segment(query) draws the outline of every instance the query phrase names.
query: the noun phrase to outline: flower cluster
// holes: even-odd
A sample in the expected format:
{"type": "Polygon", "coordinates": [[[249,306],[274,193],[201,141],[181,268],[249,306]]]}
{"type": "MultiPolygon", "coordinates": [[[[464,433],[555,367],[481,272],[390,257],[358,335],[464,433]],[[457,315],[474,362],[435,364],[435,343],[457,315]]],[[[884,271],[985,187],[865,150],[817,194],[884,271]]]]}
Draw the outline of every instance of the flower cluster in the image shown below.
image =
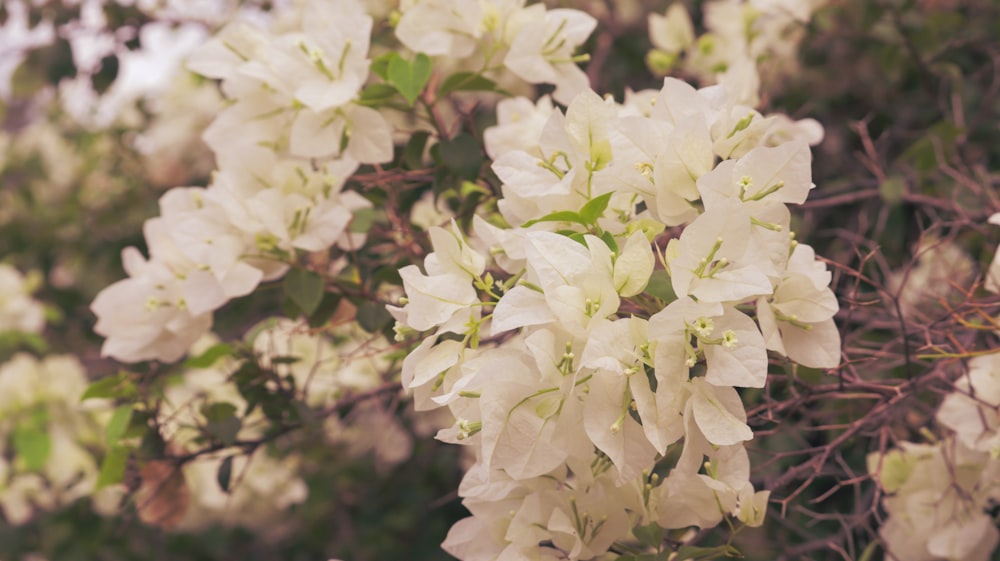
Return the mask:
{"type": "Polygon", "coordinates": [[[45,321],[44,308],[41,303],[30,296],[34,288],[32,284],[37,283],[38,279],[25,278],[17,269],[9,265],[0,263],[0,333],[15,331],[26,333],[40,333],[44,327],[45,321]]]}
{"type": "Polygon", "coordinates": [[[222,89],[231,102],[204,135],[220,166],[208,188],[181,187],[170,190],[160,200],[161,216],[146,221],[144,232],[150,256],[147,260],[133,247],[122,252],[127,278],[104,289],[91,305],[99,320],[94,330],[107,337],[102,353],[123,361],[176,360],[212,326],[212,312],[231,299],[249,294],[263,281],[282,277],[294,252],[358,247],[365,236],[349,229],[355,211],[371,204],[355,192],[341,192],[344,182],[362,163],[382,162],[392,157],[390,128],[378,112],[355,102],[368,73],[368,44],[372,21],[357,2],[345,1],[307,4],[298,11],[286,31],[269,31],[242,21],[231,25],[196,54],[189,65],[200,73],[222,80],[222,89]]]}
{"type": "MultiPolygon", "coordinates": [[[[22,524],[31,519],[37,510],[52,510],[93,494],[98,477],[98,461],[95,455],[105,449],[102,430],[111,412],[106,401],[90,401],[85,408],[78,405],[88,383],[84,371],[78,360],[71,356],[53,356],[40,360],[26,354],[18,354],[0,367],[0,508],[7,522],[14,525],[22,524]]],[[[110,489],[95,497],[95,510],[106,513],[113,512],[121,495],[110,489]]]]}
{"type": "Polygon", "coordinates": [[[530,84],[555,84],[554,99],[566,104],[590,84],[577,63],[587,59],[587,55],[575,55],[576,49],[583,44],[597,25],[594,17],[582,11],[562,8],[548,9],[541,3],[525,6],[525,0],[431,0],[419,2],[405,2],[396,29],[396,37],[409,49],[432,56],[440,56],[457,65],[457,69],[475,72],[503,80],[505,71],[530,84]]]}
{"type": "MultiPolygon", "coordinates": [[[[262,443],[245,455],[237,446],[222,447],[214,453],[193,455],[179,467],[160,460],[148,463],[142,489],[137,497],[140,516],[149,523],[189,530],[220,522],[255,529],[275,536],[291,528],[279,518],[286,508],[304,501],[309,491],[299,473],[303,458],[293,451],[274,455],[263,445],[269,420],[259,406],[251,407],[239,385],[258,383],[237,372],[242,363],[228,357],[205,367],[190,367],[168,384],[157,412],[157,421],[166,446],[177,455],[193,454],[202,448],[206,437],[225,443],[262,443]],[[178,503],[169,491],[156,490],[172,477],[178,477],[176,486],[188,499],[178,503]],[[220,488],[219,474],[224,462],[232,483],[220,488]],[[159,502],[173,503],[172,509],[148,507],[159,502]]],[[[333,406],[339,398],[376,388],[384,368],[375,352],[358,344],[364,339],[352,329],[342,328],[332,338],[310,333],[305,326],[288,320],[269,320],[249,332],[255,363],[270,375],[266,384],[281,392],[287,392],[304,405],[321,408],[333,406]]],[[[324,426],[328,444],[344,447],[354,458],[373,452],[379,466],[391,467],[409,457],[411,442],[397,419],[373,402],[352,411],[349,425],[331,410],[324,426]],[[381,438],[371,437],[377,431],[381,438]]],[[[211,352],[215,338],[206,335],[191,350],[197,357],[211,352]]]]}
{"type": "Polygon", "coordinates": [[[994,354],[971,359],[966,373],[955,383],[955,391],[944,399],[936,415],[937,421],[950,432],[942,439],[927,444],[901,442],[898,448],[884,454],[874,453],[868,456],[869,471],[888,495],[881,503],[890,516],[879,530],[891,559],[923,561],[988,561],[1000,542],[1000,533],[991,514],[1000,504],[1000,355],[994,354]]]}
{"type": "MultiPolygon", "coordinates": [[[[972,358],[967,364],[967,370],[955,381],[953,391],[940,403],[935,419],[947,432],[940,440],[933,439],[930,443],[900,442],[897,448],[883,454],[876,452],[868,455],[868,470],[887,496],[882,503],[889,516],[879,531],[890,558],[923,561],[987,561],[1000,546],[1000,535],[995,520],[996,509],[1000,503],[1000,353],[994,352],[972,358]]],[[[937,265],[958,278],[967,277],[972,265],[962,253],[964,260],[955,258],[937,265]]],[[[984,287],[991,292],[1000,292],[997,283],[1000,254],[1000,249],[986,271],[984,287]]],[[[1000,223],[1000,213],[989,217],[989,223],[1000,223]]],[[[914,295],[905,303],[914,308],[918,297],[914,295]]],[[[949,252],[958,251],[944,245],[949,252]]]]}
{"type": "Polygon", "coordinates": [[[648,20],[649,36],[654,48],[647,55],[647,62],[653,71],[663,74],[681,69],[707,84],[718,82],[742,86],[741,94],[747,102],[754,103],[762,80],[770,84],[778,76],[788,74],[795,66],[799,43],[804,32],[804,25],[825,0],[715,0],[705,3],[703,13],[704,33],[696,37],[690,16],[682,3],[671,3],[664,14],[650,14],[648,20]]]}
{"type": "Polygon", "coordinates": [[[546,552],[578,560],[629,548],[648,534],[634,529],[653,526],[662,530],[645,545],[660,549],[664,529],[715,526],[728,516],[753,526],[763,521],[768,493],[753,489],[745,442],[753,438],[737,387],[764,387],[769,349],[807,367],[832,368],[838,364],[840,339],[832,318],[838,308],[825,265],[790,233],[788,204],[803,203],[812,187],[808,128],[740,104],[724,87],[697,89],[670,78],[658,92],[640,92],[621,105],[587,91],[576,97],[562,113],[545,100],[512,99],[499,103],[499,124],[484,135],[504,190],[497,225],[477,216],[474,239],[466,239],[457,227],[429,229],[434,250],[423,263],[400,269],[406,296],[392,311],[400,334],[427,333],[403,363],[403,384],[412,391],[418,410],[447,406],[457,420],[437,438],[473,447],[475,459],[459,490],[473,516],[454,525],[444,547],[459,559],[536,558],[546,552]]]}

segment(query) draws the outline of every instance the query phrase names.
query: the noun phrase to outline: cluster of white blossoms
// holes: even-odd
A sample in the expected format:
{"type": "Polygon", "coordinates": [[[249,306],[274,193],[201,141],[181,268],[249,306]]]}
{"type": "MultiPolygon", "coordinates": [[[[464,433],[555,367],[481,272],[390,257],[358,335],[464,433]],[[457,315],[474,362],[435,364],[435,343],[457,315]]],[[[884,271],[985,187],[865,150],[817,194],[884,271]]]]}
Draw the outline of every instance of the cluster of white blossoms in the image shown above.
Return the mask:
{"type": "Polygon", "coordinates": [[[804,27],[816,9],[825,4],[827,0],[712,0],[704,4],[702,19],[706,32],[697,37],[689,14],[681,1],[671,3],[664,14],[650,14],[648,18],[649,36],[654,48],[646,57],[652,71],[664,74],[680,69],[695,76],[705,84],[720,82],[732,86],[740,83],[745,100],[754,104],[762,78],[768,84],[796,67],[799,44],[804,33],[804,27]]]}
{"type": "MultiPolygon", "coordinates": [[[[39,511],[53,510],[94,494],[99,468],[95,453],[104,450],[103,429],[112,410],[104,400],[89,401],[83,408],[79,402],[87,385],[86,375],[78,360],[72,356],[51,356],[41,360],[22,352],[0,366],[0,509],[7,523],[17,525],[27,522],[39,511]]],[[[110,489],[94,496],[94,510],[106,514],[115,511],[120,494],[110,489]]]]}
{"type": "Polygon", "coordinates": [[[811,127],[741,106],[723,86],[698,89],[669,78],[659,92],[640,92],[621,105],[588,91],[576,96],[563,114],[547,100],[506,99],[498,106],[499,124],[485,135],[495,174],[503,181],[502,227],[476,217],[474,238],[468,241],[456,227],[429,229],[434,250],[423,263],[400,269],[406,297],[393,308],[399,334],[427,333],[403,363],[403,384],[413,392],[417,410],[447,406],[457,420],[437,438],[473,447],[475,460],[458,490],[472,516],[455,524],[443,547],[461,560],[558,557],[587,560],[636,545],[639,527],[711,528],[728,516],[751,526],[763,522],[769,492],[753,490],[745,442],[753,438],[737,387],[764,387],[770,350],[808,367],[833,368],[839,363],[840,336],[832,321],[839,304],[828,286],[832,277],[808,246],[794,241],[787,204],[803,203],[811,188],[811,127]]]}
{"type": "Polygon", "coordinates": [[[11,265],[0,263],[0,333],[11,331],[27,333],[40,333],[45,326],[45,314],[43,305],[31,296],[40,279],[31,277],[27,278],[11,265]]]}
{"type": "Polygon", "coordinates": [[[1000,353],[971,359],[967,371],[955,382],[955,391],[945,398],[936,415],[937,421],[949,431],[942,439],[929,443],[900,442],[899,447],[885,454],[873,453],[868,457],[868,468],[887,495],[882,504],[889,516],[879,530],[888,553],[886,558],[911,561],[989,561],[1000,542],[1000,535],[993,515],[1000,504],[1000,353]]]}
{"type": "MultiPolygon", "coordinates": [[[[953,392],[945,397],[936,414],[936,420],[946,431],[945,437],[930,443],[900,442],[898,447],[884,454],[873,453],[868,456],[868,469],[887,496],[882,503],[889,516],[879,531],[890,558],[910,561],[988,561],[1000,544],[1000,533],[995,520],[996,510],[1000,505],[1000,353],[994,352],[970,359],[966,371],[955,382],[953,392]]],[[[985,273],[984,289],[1000,294],[1000,248],[985,273]]],[[[938,266],[951,265],[948,269],[962,278],[973,264],[953,259],[951,263],[941,262],[938,266]]],[[[1000,225],[1000,214],[994,214],[987,221],[1000,225]]]]}
{"type": "MultiPolygon", "coordinates": [[[[263,445],[247,455],[237,447],[226,447],[210,454],[196,455],[180,467],[190,503],[178,505],[176,512],[163,513],[153,510],[147,521],[192,530],[216,523],[243,526],[276,536],[292,528],[281,516],[286,509],[305,500],[309,490],[300,475],[303,460],[299,454],[271,455],[263,445]],[[231,489],[221,488],[217,478],[222,464],[230,456],[231,489]]],[[[311,333],[305,325],[284,319],[272,319],[251,330],[252,348],[259,366],[273,372],[273,379],[259,382],[275,389],[280,380],[283,390],[308,407],[332,407],[339,398],[374,389],[382,382],[384,348],[372,350],[361,343],[363,336],[347,325],[325,335],[311,333]]],[[[269,422],[259,406],[251,407],[232,376],[240,363],[230,357],[204,368],[188,368],[167,386],[156,419],[168,448],[176,454],[197,453],[204,445],[205,434],[235,442],[262,441],[269,422]],[[233,414],[217,416],[218,410],[233,414]]],[[[388,468],[408,458],[413,444],[397,418],[374,402],[355,408],[346,420],[335,414],[328,415],[324,428],[329,444],[341,446],[354,457],[373,454],[378,466],[388,468]]],[[[216,339],[205,335],[191,350],[195,356],[208,351],[216,339]]],[[[156,502],[154,490],[136,499],[142,515],[144,501],[156,502]]]]}
{"type": "Polygon", "coordinates": [[[586,41],[598,23],[593,16],[579,10],[562,8],[548,9],[541,3],[525,6],[526,0],[424,0],[401,3],[401,14],[396,29],[396,36],[405,46],[413,51],[440,57],[462,70],[477,72],[503,81],[505,71],[530,84],[555,84],[554,98],[564,105],[589,86],[589,81],[577,63],[586,59],[586,55],[575,55],[576,50],[586,41]]]}
{"type": "MultiPolygon", "coordinates": [[[[393,130],[383,114],[363,102],[360,94],[370,75],[369,47],[374,21],[359,0],[306,1],[274,13],[266,27],[244,20],[234,21],[193,54],[187,65],[197,73],[219,80],[228,103],[203,136],[215,155],[219,167],[208,188],[172,188],[160,201],[161,215],[146,222],[144,230],[149,259],[132,247],[122,252],[127,278],[103,290],[91,305],[99,320],[94,330],[107,338],[101,353],[125,362],[177,360],[211,325],[213,312],[231,299],[249,294],[262,282],[282,277],[296,253],[361,247],[366,237],[350,227],[355,212],[372,205],[356,192],[341,189],[360,164],[380,164],[393,158],[393,130]]],[[[529,82],[556,84],[556,98],[567,101],[588,84],[572,53],[597,25],[595,19],[579,11],[513,2],[483,1],[457,7],[447,0],[404,5],[395,29],[398,40],[416,52],[473,60],[476,71],[495,74],[498,61],[514,75],[529,82]]]]}
{"type": "Polygon", "coordinates": [[[170,190],[160,200],[161,215],[146,222],[144,229],[149,259],[130,247],[122,253],[128,278],[103,289],[91,306],[98,319],[95,331],[107,337],[102,352],[121,361],[176,360],[211,327],[213,312],[231,299],[251,293],[261,282],[282,277],[297,250],[308,252],[361,246],[365,234],[349,231],[354,211],[371,206],[359,193],[341,191],[345,180],[363,163],[384,162],[393,156],[389,126],[378,112],[355,102],[368,73],[368,47],[372,21],[356,1],[310,2],[269,31],[243,21],[233,23],[195,54],[189,65],[197,72],[222,80],[222,88],[230,103],[207,130],[205,137],[220,166],[208,188],[181,187],[170,190]]]}

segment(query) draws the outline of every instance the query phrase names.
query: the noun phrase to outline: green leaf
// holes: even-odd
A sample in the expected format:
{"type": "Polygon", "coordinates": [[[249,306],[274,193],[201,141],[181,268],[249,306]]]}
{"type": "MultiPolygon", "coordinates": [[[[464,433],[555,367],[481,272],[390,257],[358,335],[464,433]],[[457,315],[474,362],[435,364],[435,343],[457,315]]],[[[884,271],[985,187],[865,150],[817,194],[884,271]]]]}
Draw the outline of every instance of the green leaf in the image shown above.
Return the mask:
{"type": "Polygon", "coordinates": [[[116,374],[100,379],[90,384],[84,392],[80,401],[93,398],[122,399],[126,399],[138,395],[135,386],[130,379],[130,373],[126,371],[121,371],[116,374]]]}
{"type": "Polygon", "coordinates": [[[662,546],[666,530],[654,522],[644,526],[640,526],[633,529],[633,533],[640,542],[649,547],[658,548],[662,546]]]}
{"type": "Polygon", "coordinates": [[[412,134],[403,151],[403,162],[408,169],[419,169],[423,167],[423,156],[427,141],[431,135],[428,131],[417,131],[412,134]]]}
{"type": "Polygon", "coordinates": [[[367,233],[371,228],[377,217],[381,216],[381,212],[377,209],[369,207],[354,210],[353,216],[349,225],[348,230],[353,233],[367,233]]]}
{"type": "Polygon", "coordinates": [[[205,429],[209,436],[227,446],[232,445],[236,440],[243,423],[235,415],[237,408],[233,404],[226,402],[218,402],[204,405],[200,410],[207,421],[205,429]]]}
{"type": "Polygon", "coordinates": [[[112,414],[105,431],[105,437],[108,444],[112,446],[116,445],[125,433],[129,426],[132,418],[134,408],[134,404],[124,404],[116,408],[112,414]]]}
{"type": "Polygon", "coordinates": [[[338,306],[341,301],[341,296],[335,293],[329,292],[324,294],[324,296],[321,302],[315,311],[308,319],[309,326],[313,328],[319,328],[327,323],[337,310],[338,306]]]}
{"type": "Polygon", "coordinates": [[[285,278],[283,285],[284,292],[293,303],[297,305],[304,315],[309,316],[316,310],[322,299],[325,287],[325,282],[321,276],[313,272],[298,267],[289,271],[285,278]]]}
{"type": "Polygon", "coordinates": [[[665,269],[654,270],[644,292],[666,302],[671,302],[678,299],[673,289],[671,278],[665,269]]]}
{"type": "Polygon", "coordinates": [[[392,84],[382,83],[375,83],[364,88],[361,92],[359,98],[359,103],[368,106],[382,105],[397,95],[398,91],[392,84]]]}
{"type": "Polygon", "coordinates": [[[613,193],[609,192],[592,199],[585,204],[581,209],[579,214],[586,224],[591,225],[596,224],[597,220],[602,216],[608,205],[611,197],[613,193]]]}
{"type": "Polygon", "coordinates": [[[455,91],[496,91],[496,82],[478,73],[470,72],[459,72],[449,76],[443,82],[438,90],[438,97],[443,97],[455,91]]]}
{"type": "Polygon", "coordinates": [[[677,561],[682,561],[686,560],[705,561],[722,558],[742,558],[740,551],[730,545],[720,545],[722,546],[710,547],[682,546],[677,551],[677,561]]]}
{"type": "Polygon", "coordinates": [[[398,53],[392,51],[374,58],[370,65],[370,71],[384,80],[388,80],[388,68],[390,61],[394,58],[399,57],[398,53]]]}
{"type": "Polygon", "coordinates": [[[99,490],[105,487],[119,483],[123,481],[125,469],[129,453],[128,448],[121,446],[113,446],[108,451],[107,455],[104,457],[96,483],[96,489],[99,490]]]}
{"type": "Polygon", "coordinates": [[[904,178],[898,175],[892,175],[879,185],[879,193],[883,201],[888,204],[895,206],[902,202],[907,190],[906,182],[904,178]]]}
{"type": "Polygon", "coordinates": [[[237,410],[236,406],[228,402],[215,402],[217,403],[206,404],[201,408],[201,412],[208,422],[215,422],[222,421],[230,417],[234,416],[237,410]]]}
{"type": "Polygon", "coordinates": [[[462,133],[451,139],[437,144],[438,154],[444,166],[461,178],[472,181],[477,178],[484,159],[483,151],[472,136],[462,133]]]}
{"type": "Polygon", "coordinates": [[[227,493],[230,491],[230,486],[232,473],[233,461],[235,456],[228,456],[221,463],[217,472],[217,481],[221,490],[227,493]]]}
{"type": "Polygon", "coordinates": [[[874,553],[879,545],[879,541],[871,541],[865,548],[862,552],[861,556],[859,556],[858,561],[870,561],[873,559],[874,553]]]}
{"type": "Polygon", "coordinates": [[[614,237],[614,235],[607,231],[603,231],[599,237],[608,246],[611,251],[617,255],[619,251],[619,248],[617,242],[614,237]]]}
{"type": "Polygon", "coordinates": [[[37,471],[43,468],[51,452],[52,445],[51,438],[47,431],[45,426],[37,423],[30,423],[16,427],[13,436],[13,444],[16,455],[24,464],[29,471],[37,471]]]}
{"type": "Polygon", "coordinates": [[[184,368],[201,369],[208,368],[215,364],[221,358],[232,355],[232,346],[225,343],[219,343],[212,346],[197,356],[187,359],[183,364],[184,368]]]}
{"type": "Polygon", "coordinates": [[[406,99],[410,106],[414,105],[416,99],[428,82],[431,74],[431,60],[426,54],[418,53],[412,62],[408,61],[397,55],[389,59],[387,71],[387,81],[393,85],[406,99]]]}
{"type": "Polygon", "coordinates": [[[572,211],[557,211],[539,218],[527,221],[520,227],[525,228],[540,222],[569,222],[583,225],[587,225],[587,223],[579,213],[572,211]]]}
{"type": "Polygon", "coordinates": [[[392,321],[392,317],[385,308],[384,304],[376,302],[367,302],[362,304],[358,307],[357,316],[358,323],[367,333],[376,333],[392,321]]]}

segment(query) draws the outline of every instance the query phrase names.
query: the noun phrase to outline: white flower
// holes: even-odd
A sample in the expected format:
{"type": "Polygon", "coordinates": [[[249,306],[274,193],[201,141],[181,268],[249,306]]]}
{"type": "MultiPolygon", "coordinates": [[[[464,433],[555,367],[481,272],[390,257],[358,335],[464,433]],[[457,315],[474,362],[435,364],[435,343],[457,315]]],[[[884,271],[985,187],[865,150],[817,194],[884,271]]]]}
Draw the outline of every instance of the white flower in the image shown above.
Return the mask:
{"type": "Polygon", "coordinates": [[[598,20],[583,12],[567,9],[557,9],[545,11],[539,4],[526,9],[521,16],[523,25],[511,41],[511,46],[504,60],[504,66],[529,83],[549,83],[557,86],[552,96],[558,102],[567,104],[579,93],[586,89],[590,83],[585,73],[577,66],[573,54],[576,48],[584,42],[596,26],[598,20]]]}
{"type": "Polygon", "coordinates": [[[7,331],[19,331],[29,333],[39,333],[44,327],[44,309],[41,304],[30,296],[32,289],[31,282],[24,277],[20,272],[11,265],[0,263],[0,333],[7,331]]]}

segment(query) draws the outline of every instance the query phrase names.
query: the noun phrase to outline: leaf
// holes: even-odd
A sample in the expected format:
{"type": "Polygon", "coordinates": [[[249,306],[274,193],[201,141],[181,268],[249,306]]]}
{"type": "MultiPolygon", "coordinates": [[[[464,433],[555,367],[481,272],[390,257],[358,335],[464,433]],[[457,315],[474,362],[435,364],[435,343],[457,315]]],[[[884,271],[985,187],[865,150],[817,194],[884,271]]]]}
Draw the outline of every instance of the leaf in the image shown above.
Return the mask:
{"type": "Polygon", "coordinates": [[[128,458],[129,451],[127,447],[121,446],[112,446],[108,451],[102,462],[95,489],[99,490],[108,486],[117,484],[123,481],[126,463],[128,458]]]}
{"type": "Polygon", "coordinates": [[[590,225],[596,224],[597,220],[602,216],[608,205],[613,192],[609,192],[592,199],[583,206],[579,212],[579,214],[585,224],[590,225]]]}
{"type": "Polygon", "coordinates": [[[330,322],[335,313],[344,301],[339,294],[328,292],[324,296],[314,313],[308,319],[308,323],[311,328],[318,328],[330,322]]]}
{"type": "Polygon", "coordinates": [[[304,315],[309,316],[316,310],[322,299],[325,287],[325,283],[322,277],[314,272],[299,268],[295,268],[289,271],[284,280],[283,287],[285,293],[293,303],[297,305],[304,315]]]}
{"type": "Polygon", "coordinates": [[[412,134],[403,151],[403,162],[406,168],[411,169],[420,169],[423,165],[423,156],[427,141],[431,134],[427,131],[417,131],[412,134]]]}
{"type": "Polygon", "coordinates": [[[392,51],[374,58],[370,65],[370,71],[384,80],[388,80],[388,68],[390,61],[394,58],[399,56],[396,52],[392,51]]]}
{"type": "Polygon", "coordinates": [[[727,558],[741,558],[743,557],[739,550],[730,545],[723,545],[712,547],[682,546],[677,551],[677,561],[691,560],[704,561],[726,557],[727,558]]]}
{"type": "Polygon", "coordinates": [[[879,541],[871,541],[862,552],[861,556],[858,559],[858,561],[870,561],[873,559],[874,553],[879,545],[879,541]]]}
{"type": "Polygon", "coordinates": [[[523,229],[540,222],[566,222],[577,223],[583,225],[587,225],[587,223],[579,213],[572,211],[557,211],[535,219],[529,220],[522,224],[523,229]]]}
{"type": "Polygon", "coordinates": [[[31,471],[41,470],[45,465],[51,453],[52,445],[51,438],[44,426],[36,423],[31,423],[16,427],[13,436],[13,444],[16,455],[24,463],[26,468],[31,471]]]}
{"type": "Polygon", "coordinates": [[[883,201],[888,204],[895,206],[902,202],[903,197],[906,193],[906,182],[900,175],[894,175],[889,177],[879,185],[879,193],[883,201]]]}
{"type": "Polygon", "coordinates": [[[214,439],[227,446],[232,445],[236,441],[238,434],[242,427],[242,421],[235,416],[237,409],[233,404],[226,402],[218,402],[205,405],[200,409],[207,422],[205,428],[206,432],[214,439]]]}
{"type": "Polygon", "coordinates": [[[366,106],[381,105],[393,98],[399,92],[396,88],[390,84],[382,83],[376,83],[365,87],[361,92],[359,98],[359,103],[366,106]]]}
{"type": "Polygon", "coordinates": [[[655,523],[651,523],[644,526],[639,526],[633,529],[633,533],[640,542],[650,547],[657,548],[661,547],[666,530],[655,523]]]}
{"type": "Polygon", "coordinates": [[[153,460],[146,463],[140,471],[141,484],[135,495],[136,508],[140,519],[145,523],[165,529],[172,528],[182,521],[190,504],[190,490],[187,485],[180,467],[171,462],[163,460],[153,460]]]}
{"type": "Polygon", "coordinates": [[[367,302],[360,305],[357,310],[357,319],[360,326],[368,333],[374,333],[380,330],[388,324],[393,318],[385,308],[383,304],[376,302],[367,302]]]}
{"type": "Polygon", "coordinates": [[[397,54],[389,59],[386,79],[406,98],[409,105],[413,106],[416,99],[428,82],[431,74],[431,60],[426,54],[418,53],[412,62],[404,59],[397,54]]]}
{"type": "Polygon", "coordinates": [[[231,356],[233,349],[231,345],[224,343],[219,343],[212,346],[197,356],[187,359],[183,364],[183,368],[200,369],[208,368],[215,364],[218,360],[226,356],[231,356]]]}
{"type": "Polygon", "coordinates": [[[130,374],[126,371],[121,371],[116,374],[100,379],[90,384],[84,392],[81,398],[81,401],[93,398],[100,398],[117,399],[122,398],[127,399],[136,395],[136,388],[129,378],[130,374]]]}
{"type": "Polygon", "coordinates": [[[438,97],[443,97],[455,91],[495,91],[497,86],[495,82],[479,73],[469,72],[459,72],[449,76],[443,82],[438,90],[438,97]]]}
{"type": "Polygon", "coordinates": [[[108,444],[112,446],[116,445],[126,432],[130,424],[134,408],[134,404],[124,404],[116,408],[112,414],[105,431],[105,437],[108,444]]]}
{"type": "Polygon", "coordinates": [[[673,289],[670,275],[663,269],[653,270],[644,292],[666,302],[671,302],[678,299],[673,289]]]}
{"type": "Polygon", "coordinates": [[[353,216],[348,226],[348,230],[353,233],[367,233],[371,228],[376,219],[382,213],[377,209],[369,207],[364,207],[354,211],[353,216]]]}
{"type": "Polygon", "coordinates": [[[437,144],[437,150],[441,161],[445,167],[461,178],[473,181],[477,178],[484,159],[483,152],[472,136],[462,133],[451,139],[437,144]]]}
{"type": "Polygon", "coordinates": [[[222,490],[227,493],[230,491],[230,487],[233,463],[235,456],[228,456],[221,463],[217,472],[216,480],[222,490]]]}

